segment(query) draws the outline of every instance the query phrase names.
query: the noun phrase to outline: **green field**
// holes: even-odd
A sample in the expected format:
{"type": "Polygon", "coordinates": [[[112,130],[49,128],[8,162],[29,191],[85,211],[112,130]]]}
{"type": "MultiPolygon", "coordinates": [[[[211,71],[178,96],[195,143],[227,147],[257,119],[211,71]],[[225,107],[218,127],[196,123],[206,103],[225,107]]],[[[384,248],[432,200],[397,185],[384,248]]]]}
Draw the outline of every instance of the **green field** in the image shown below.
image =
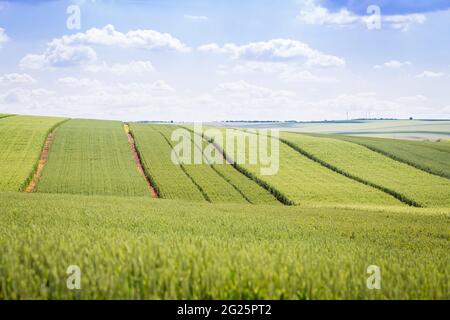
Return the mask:
{"type": "Polygon", "coordinates": [[[135,139],[135,143],[140,153],[143,165],[154,183],[160,197],[168,199],[177,199],[197,201],[205,201],[204,197],[191,178],[186,175],[181,166],[174,165],[171,160],[171,152],[172,148],[163,136],[154,126],[137,124],[131,124],[130,128],[135,139]]]}
{"type": "MultiPolygon", "coordinates": [[[[324,167],[293,150],[286,145],[281,143],[279,155],[279,172],[275,175],[269,175],[265,176],[260,174],[261,164],[250,164],[248,160],[240,166],[242,167],[253,175],[262,180],[281,193],[287,198],[298,205],[311,205],[316,204],[325,205],[377,205],[381,204],[387,206],[402,206],[401,202],[388,194],[347,178],[324,167]]],[[[237,162],[237,147],[235,147],[235,153],[227,155],[237,162]]],[[[249,135],[241,130],[239,134],[245,135],[249,135]]],[[[247,158],[250,150],[246,149],[247,158]]]]}
{"type": "Polygon", "coordinates": [[[83,299],[87,298],[162,299],[316,299],[447,299],[449,291],[449,210],[404,208],[391,211],[295,207],[194,203],[144,198],[90,197],[69,195],[23,194],[0,194],[0,299],[83,299]],[[66,270],[69,265],[78,265],[81,269],[81,291],[71,291],[66,288],[66,270]],[[367,267],[373,264],[381,266],[382,290],[368,290],[366,286],[367,267]]]}
{"type": "Polygon", "coordinates": [[[47,136],[53,127],[65,119],[62,118],[44,117],[13,116],[1,119],[0,124],[0,191],[23,191],[28,185],[37,166],[43,146],[47,136]]]}
{"type": "MultiPolygon", "coordinates": [[[[172,141],[172,132],[182,126],[129,123],[138,156],[134,155],[129,144],[125,124],[117,121],[67,120],[60,118],[15,116],[0,119],[0,300],[7,299],[449,299],[450,235],[450,179],[444,177],[450,161],[450,142],[418,142],[281,132],[279,147],[279,171],[273,175],[263,175],[260,170],[268,164],[249,164],[249,145],[243,154],[229,150],[224,140],[225,154],[216,139],[214,148],[220,156],[237,161],[241,155],[247,162],[215,164],[207,156],[202,164],[174,164],[171,159],[172,148],[179,141],[172,141]],[[33,193],[22,193],[36,170],[46,138],[57,124],[48,157],[33,193]],[[81,290],[68,290],[66,268],[75,264],[81,268],[81,290]],[[381,290],[367,289],[367,269],[371,264],[381,267],[381,290]],[[145,179],[139,172],[139,158],[147,179],[156,190],[159,198],[153,200],[145,179]]],[[[191,137],[191,153],[207,146],[209,137],[196,140],[191,137]]],[[[257,135],[239,131],[239,135],[250,140],[257,135]]]]}
{"type": "MultiPolygon", "coordinates": [[[[214,203],[226,202],[239,203],[268,204],[278,204],[277,200],[267,191],[226,163],[210,165],[211,159],[205,158],[203,164],[190,164],[174,165],[170,157],[171,148],[178,142],[171,140],[172,131],[180,127],[165,125],[132,125],[131,128],[143,161],[150,175],[161,192],[161,197],[171,199],[192,199],[200,193],[204,200],[214,203]],[[152,146],[156,144],[161,147],[161,151],[155,152],[152,146]],[[179,186],[184,188],[178,192],[163,192],[167,190],[176,190],[179,186]],[[160,158],[162,153],[165,158],[160,158]]],[[[192,145],[191,154],[205,145],[207,141],[203,141],[201,146],[196,145],[192,138],[192,145]]]]}
{"type": "Polygon", "coordinates": [[[37,186],[36,192],[55,193],[62,193],[95,195],[150,196],[144,178],[139,174],[133,159],[123,126],[120,122],[91,120],[69,120],[58,129],[52,145],[48,161],[37,186]]]}
{"type": "Polygon", "coordinates": [[[432,207],[450,207],[450,180],[427,173],[408,165],[391,159],[357,144],[334,139],[313,137],[305,135],[292,133],[284,133],[281,137],[295,145],[305,152],[351,175],[362,179],[366,181],[395,192],[423,206],[432,207]]]}
{"type": "Polygon", "coordinates": [[[334,137],[347,141],[357,143],[375,151],[399,161],[406,163],[415,167],[433,174],[445,177],[450,179],[450,163],[449,159],[450,147],[450,143],[446,142],[434,142],[410,141],[390,139],[372,138],[366,137],[364,138],[351,136],[335,135],[334,137]]]}

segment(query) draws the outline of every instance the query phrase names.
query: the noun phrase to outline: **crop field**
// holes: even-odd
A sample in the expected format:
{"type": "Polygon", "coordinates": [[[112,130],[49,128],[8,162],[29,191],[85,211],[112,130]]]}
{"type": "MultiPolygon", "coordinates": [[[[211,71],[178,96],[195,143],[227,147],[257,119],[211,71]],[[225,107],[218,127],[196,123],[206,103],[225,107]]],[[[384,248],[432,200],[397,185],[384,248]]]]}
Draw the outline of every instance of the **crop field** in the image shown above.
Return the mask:
{"type": "MultiPolygon", "coordinates": [[[[214,203],[221,202],[248,203],[259,204],[278,204],[277,200],[267,191],[245,176],[240,173],[228,164],[217,164],[211,165],[210,159],[204,159],[204,163],[200,164],[189,164],[175,165],[170,158],[170,153],[175,142],[171,141],[172,131],[180,127],[165,125],[132,125],[132,129],[135,136],[142,159],[156,184],[158,188],[173,190],[175,185],[182,187],[179,183],[179,178],[175,179],[175,175],[180,176],[186,176],[181,180],[185,182],[185,189],[176,194],[169,193],[168,195],[161,190],[161,197],[166,198],[175,199],[192,198],[187,194],[191,191],[196,195],[199,191],[204,200],[214,203]],[[161,161],[161,154],[154,151],[146,150],[146,146],[141,143],[144,139],[150,139],[153,141],[157,140],[163,147],[167,156],[164,161],[161,161]],[[174,180],[167,179],[160,174],[173,175],[174,180]],[[166,170],[157,166],[159,165],[165,165],[166,170]],[[159,168],[159,172],[155,171],[159,168]]],[[[193,155],[196,149],[200,150],[207,142],[203,141],[201,146],[197,146],[192,138],[191,153],[193,155]]]]}
{"type": "Polygon", "coordinates": [[[61,118],[46,117],[13,116],[1,119],[0,124],[0,191],[23,191],[27,186],[36,168],[41,152],[44,143],[52,128],[65,119],[61,118]]]}
{"type": "MultiPolygon", "coordinates": [[[[450,159],[450,142],[420,142],[281,132],[280,140],[269,139],[270,143],[279,142],[279,170],[273,175],[263,175],[260,170],[268,163],[250,164],[250,152],[262,146],[247,144],[244,155],[229,149],[225,141],[214,140],[214,148],[220,156],[237,161],[241,155],[246,162],[216,164],[205,154],[202,164],[173,164],[171,157],[172,149],[180,141],[172,141],[172,131],[185,125],[123,123],[116,121],[86,120],[40,117],[12,116],[0,121],[0,299],[351,299],[449,299],[450,181],[445,175],[450,159]],[[367,268],[373,264],[381,269],[381,290],[369,290],[367,286],[367,268]],[[51,131],[52,140],[33,193],[24,192],[45,152],[45,143],[51,131]],[[67,289],[67,268],[73,264],[81,269],[81,290],[67,289]],[[147,183],[156,190],[158,198],[154,199],[147,183]]],[[[210,137],[194,139],[190,132],[191,154],[208,146],[210,137]]],[[[256,134],[237,132],[249,142],[256,134]]]]}
{"type": "Polygon", "coordinates": [[[93,195],[151,196],[144,179],[139,173],[134,162],[122,123],[113,121],[85,120],[70,120],[62,125],[57,131],[53,142],[48,160],[37,185],[36,192],[55,193],[63,193],[93,195]]]}
{"type": "Polygon", "coordinates": [[[194,203],[146,198],[137,198],[13,193],[1,194],[0,215],[0,299],[84,299],[88,298],[165,299],[371,299],[397,298],[402,299],[448,299],[449,286],[448,263],[450,256],[448,248],[449,214],[435,209],[421,209],[406,207],[393,212],[380,210],[332,209],[320,208],[194,203]],[[371,264],[380,265],[382,272],[382,290],[368,290],[366,286],[366,269],[371,264]],[[71,291],[66,288],[66,268],[74,263],[82,269],[81,290],[71,291]]]}
{"type": "Polygon", "coordinates": [[[444,142],[434,142],[410,141],[390,139],[372,138],[367,137],[365,138],[350,136],[334,135],[333,137],[347,141],[357,143],[377,152],[381,153],[396,160],[406,163],[433,174],[445,177],[450,179],[450,163],[449,159],[450,155],[450,143],[444,142]]]}
{"type": "Polygon", "coordinates": [[[153,126],[142,124],[131,124],[130,128],[135,139],[135,143],[140,153],[141,159],[144,167],[150,176],[161,198],[172,199],[177,199],[199,201],[206,201],[203,195],[194,183],[186,174],[181,167],[173,164],[171,158],[171,152],[172,148],[161,133],[153,126]]]}
{"type": "Polygon", "coordinates": [[[284,133],[281,137],[297,146],[305,152],[345,172],[369,182],[398,193],[406,198],[415,202],[422,206],[433,207],[450,207],[450,180],[430,174],[403,163],[391,159],[376,152],[374,152],[360,145],[344,141],[334,139],[313,137],[294,133],[284,133]]]}
{"type": "MultiPolygon", "coordinates": [[[[373,205],[382,204],[388,206],[400,206],[403,204],[393,197],[378,190],[347,178],[324,167],[293,150],[286,145],[281,143],[279,151],[279,170],[277,174],[264,176],[260,174],[261,164],[250,164],[247,159],[241,166],[253,175],[262,180],[298,205],[312,204],[343,205],[355,204],[364,205],[373,205]]],[[[227,154],[233,159],[237,160],[237,147],[235,145],[235,154],[227,154]]],[[[239,134],[245,135],[249,135],[240,130],[239,134]]],[[[247,158],[251,150],[246,149],[247,158]]]]}

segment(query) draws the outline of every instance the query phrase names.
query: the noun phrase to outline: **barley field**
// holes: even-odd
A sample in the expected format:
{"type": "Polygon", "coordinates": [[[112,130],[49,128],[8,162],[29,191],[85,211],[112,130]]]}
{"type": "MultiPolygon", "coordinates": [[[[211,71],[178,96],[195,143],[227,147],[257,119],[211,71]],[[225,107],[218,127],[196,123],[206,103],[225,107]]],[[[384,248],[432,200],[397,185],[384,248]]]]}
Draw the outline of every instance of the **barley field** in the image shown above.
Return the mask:
{"type": "Polygon", "coordinates": [[[70,120],[58,128],[47,163],[37,185],[36,192],[49,193],[63,193],[93,195],[150,196],[144,179],[138,172],[131,153],[123,126],[120,122],[92,120],[70,120]]]}
{"type": "Polygon", "coordinates": [[[46,117],[13,116],[1,119],[0,124],[0,191],[23,191],[27,186],[30,181],[37,166],[44,143],[48,135],[52,129],[64,120],[64,118],[46,117]]]}
{"type": "Polygon", "coordinates": [[[357,144],[335,139],[313,137],[299,134],[285,133],[281,137],[294,144],[302,150],[327,163],[345,172],[369,182],[393,191],[422,206],[433,207],[450,207],[450,180],[445,178],[436,176],[417,169],[409,165],[394,160],[372,151],[357,144]]]}
{"type": "Polygon", "coordinates": [[[449,210],[403,208],[396,211],[373,208],[369,210],[356,209],[267,206],[198,203],[138,198],[37,194],[0,194],[2,201],[0,208],[0,299],[431,299],[447,299],[449,290],[448,262],[450,257],[448,248],[449,210]],[[82,271],[81,290],[71,291],[66,288],[66,270],[69,265],[78,265],[82,271]],[[380,266],[382,274],[382,290],[368,290],[366,286],[367,267],[372,264],[380,266]]]}
{"type": "MultiPolygon", "coordinates": [[[[265,142],[279,146],[279,171],[272,175],[264,175],[261,170],[266,164],[249,162],[251,153],[259,144],[232,151],[226,142],[194,134],[190,125],[126,123],[114,121],[12,116],[0,120],[0,235],[0,299],[358,299],[449,299],[450,180],[445,177],[446,159],[450,163],[450,150],[444,142],[417,142],[328,135],[284,133],[265,142]],[[178,141],[172,139],[173,131],[184,128],[191,155],[207,147],[215,152],[203,153],[202,164],[172,163],[171,154],[178,141]],[[32,193],[24,192],[42,157],[44,142],[52,130],[53,136],[43,168],[32,193]],[[381,268],[381,290],[369,290],[367,286],[367,268],[373,264],[381,268]],[[68,290],[66,269],[73,264],[81,269],[81,290],[68,290]],[[216,154],[225,161],[219,164],[211,162],[216,154]],[[157,198],[149,191],[148,183],[156,190],[157,198]]],[[[238,130],[237,135],[250,141],[259,135],[238,130]]]]}

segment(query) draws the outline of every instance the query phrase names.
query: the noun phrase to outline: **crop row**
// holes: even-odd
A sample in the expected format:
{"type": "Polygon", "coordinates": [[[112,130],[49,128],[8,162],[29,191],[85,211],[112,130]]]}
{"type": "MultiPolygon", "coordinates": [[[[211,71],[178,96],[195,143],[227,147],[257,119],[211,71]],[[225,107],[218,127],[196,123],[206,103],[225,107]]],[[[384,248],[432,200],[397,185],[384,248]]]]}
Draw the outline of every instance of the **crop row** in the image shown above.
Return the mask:
{"type": "Polygon", "coordinates": [[[53,128],[65,120],[63,118],[45,117],[14,116],[1,119],[0,124],[0,191],[23,191],[29,183],[37,167],[41,152],[46,139],[53,128]]]}
{"type": "Polygon", "coordinates": [[[334,138],[356,143],[366,147],[371,150],[380,153],[393,159],[408,164],[426,172],[448,178],[450,179],[450,143],[442,142],[429,142],[374,138],[364,137],[366,138],[348,136],[334,135],[334,138]]]}
{"type": "Polygon", "coordinates": [[[37,185],[36,192],[55,193],[64,193],[94,195],[144,196],[149,194],[144,178],[139,173],[134,162],[127,140],[126,134],[121,123],[116,121],[84,120],[70,120],[59,127],[56,133],[47,162],[37,185]]]}
{"type": "MultiPolygon", "coordinates": [[[[370,205],[383,204],[389,206],[395,206],[402,205],[402,203],[388,194],[356,181],[350,179],[323,166],[300,154],[282,142],[279,146],[279,169],[277,173],[273,175],[261,175],[260,171],[261,167],[261,163],[251,164],[249,160],[249,156],[251,152],[257,152],[258,145],[252,146],[247,142],[245,153],[245,162],[239,166],[269,186],[272,186],[285,197],[296,204],[314,204],[343,205],[357,204],[360,205],[370,205]]],[[[234,154],[227,149],[226,138],[224,142],[226,154],[236,162],[238,156],[237,151],[237,139],[235,142],[234,154]]],[[[238,134],[246,136],[249,142],[248,135],[254,134],[241,131],[237,131],[238,134]]]]}
{"type": "Polygon", "coordinates": [[[424,172],[406,164],[389,158],[379,153],[370,150],[360,145],[340,140],[322,137],[320,138],[301,134],[291,133],[283,133],[281,137],[299,150],[312,156],[329,166],[334,168],[342,173],[368,183],[373,186],[377,186],[386,192],[392,194],[410,205],[417,205],[431,207],[446,207],[450,206],[450,180],[424,172]]]}

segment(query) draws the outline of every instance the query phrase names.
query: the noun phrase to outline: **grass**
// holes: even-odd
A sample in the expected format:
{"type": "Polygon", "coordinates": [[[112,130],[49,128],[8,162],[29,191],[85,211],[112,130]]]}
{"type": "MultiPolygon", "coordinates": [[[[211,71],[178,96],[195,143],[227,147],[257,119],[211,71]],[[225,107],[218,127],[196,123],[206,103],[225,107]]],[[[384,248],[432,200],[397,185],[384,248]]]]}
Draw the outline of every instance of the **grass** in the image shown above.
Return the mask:
{"type": "Polygon", "coordinates": [[[84,120],[71,120],[61,126],[57,131],[51,149],[48,160],[37,185],[36,192],[47,193],[63,193],[93,195],[150,196],[145,180],[139,173],[134,162],[123,126],[120,122],[112,121],[84,120]]]}
{"type": "MultiPolygon", "coordinates": [[[[393,197],[383,192],[371,187],[355,181],[324,167],[293,150],[288,146],[281,142],[279,156],[279,170],[277,174],[264,176],[260,174],[261,164],[249,164],[248,158],[245,164],[240,164],[240,166],[261,181],[281,193],[283,197],[297,204],[312,204],[317,203],[321,204],[344,205],[356,204],[359,205],[373,205],[382,204],[395,206],[403,204],[393,197]]],[[[228,154],[233,159],[237,159],[236,154],[228,154]]],[[[248,148],[246,154],[247,158],[249,154],[248,148]]],[[[241,134],[246,134],[241,131],[241,134]]]]}
{"type": "Polygon", "coordinates": [[[450,207],[450,180],[424,172],[406,164],[391,159],[385,156],[354,143],[328,138],[321,138],[292,133],[283,133],[282,138],[287,140],[292,143],[305,152],[340,170],[353,176],[399,194],[423,206],[432,207],[450,207]]]}
{"type": "Polygon", "coordinates": [[[1,119],[0,124],[0,191],[23,191],[28,185],[37,166],[44,143],[52,128],[64,120],[63,118],[47,117],[16,116],[1,119]]]}
{"type": "Polygon", "coordinates": [[[442,142],[431,142],[411,141],[377,138],[363,138],[359,137],[335,135],[334,137],[347,141],[356,143],[366,147],[373,151],[378,152],[391,158],[408,164],[424,171],[450,179],[450,144],[442,142]]]}
{"type": "Polygon", "coordinates": [[[449,210],[400,208],[395,211],[349,209],[195,203],[159,199],[42,194],[0,193],[0,299],[266,299],[447,299],[449,290],[449,210]],[[367,290],[366,285],[366,268],[373,264],[381,266],[382,290],[367,290]],[[78,265],[81,269],[81,291],[71,291],[66,288],[66,270],[69,265],[78,265]]]}

